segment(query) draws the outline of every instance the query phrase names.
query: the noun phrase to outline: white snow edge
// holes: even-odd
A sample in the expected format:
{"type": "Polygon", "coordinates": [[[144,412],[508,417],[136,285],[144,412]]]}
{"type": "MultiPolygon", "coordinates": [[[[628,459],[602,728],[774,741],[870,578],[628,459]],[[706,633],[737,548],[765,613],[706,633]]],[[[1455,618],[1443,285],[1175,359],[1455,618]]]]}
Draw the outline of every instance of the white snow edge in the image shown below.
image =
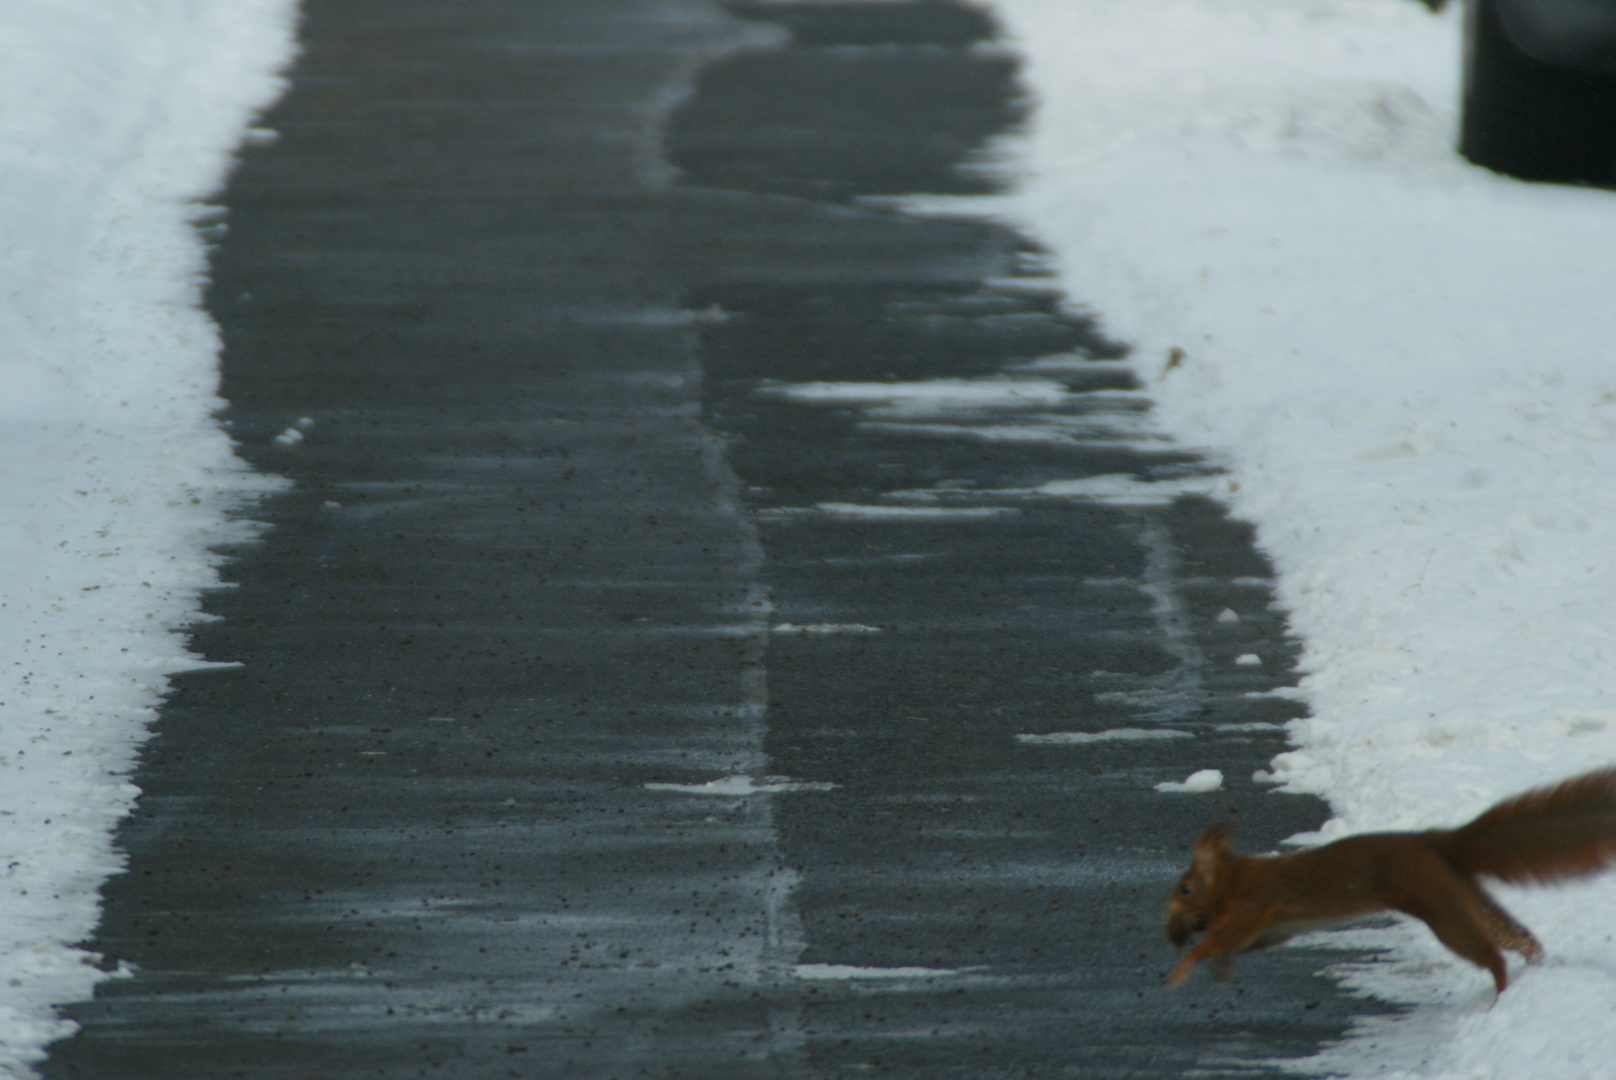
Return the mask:
{"type": "Polygon", "coordinates": [[[97,926],[100,883],[123,867],[109,836],[140,792],[125,779],[167,684],[166,675],[195,665],[181,634],[199,612],[200,591],[218,581],[211,546],[251,535],[229,512],[275,485],[245,470],[216,421],[218,332],[200,306],[207,252],[191,223],[200,200],[220,189],[247,126],[282,90],[279,71],[294,54],[291,0],[33,1],[0,8],[0,37],[8,43],[0,127],[0,251],[0,385],[0,507],[0,812],[0,1073],[28,1076],[46,1044],[75,1030],[51,1006],[89,997],[103,975],[77,947],[97,926]]]}

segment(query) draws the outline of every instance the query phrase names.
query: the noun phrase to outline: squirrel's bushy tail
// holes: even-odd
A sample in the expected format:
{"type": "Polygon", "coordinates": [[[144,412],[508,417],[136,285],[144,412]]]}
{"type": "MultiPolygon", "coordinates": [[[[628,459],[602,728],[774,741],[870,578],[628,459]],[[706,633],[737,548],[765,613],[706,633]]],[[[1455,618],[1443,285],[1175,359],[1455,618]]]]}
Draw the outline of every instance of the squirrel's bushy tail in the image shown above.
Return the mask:
{"type": "Polygon", "coordinates": [[[1616,863],[1616,768],[1609,768],[1570,779],[1558,785],[1531,790],[1494,806],[1468,824],[1445,835],[1440,842],[1442,857],[1461,872],[1517,883],[1559,881],[1594,874],[1616,863]]]}

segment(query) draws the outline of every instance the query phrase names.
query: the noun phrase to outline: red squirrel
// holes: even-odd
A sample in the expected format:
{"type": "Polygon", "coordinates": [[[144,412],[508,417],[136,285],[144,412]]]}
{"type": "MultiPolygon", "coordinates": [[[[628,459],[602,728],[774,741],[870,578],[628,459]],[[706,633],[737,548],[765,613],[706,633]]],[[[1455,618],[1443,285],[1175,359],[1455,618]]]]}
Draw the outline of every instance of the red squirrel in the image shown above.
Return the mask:
{"type": "Polygon", "coordinates": [[[1276,945],[1296,935],[1392,909],[1423,920],[1447,948],[1492,973],[1499,994],[1509,985],[1502,949],[1518,952],[1531,964],[1543,958],[1542,945],[1479,885],[1478,875],[1510,882],[1554,882],[1591,875],[1616,862],[1616,768],[1607,768],[1522,794],[1498,804],[1459,829],[1358,835],[1297,853],[1267,857],[1241,856],[1230,847],[1231,821],[1209,827],[1196,841],[1191,868],[1179,880],[1167,905],[1166,934],[1176,947],[1203,930],[1206,935],[1184,956],[1167,981],[1168,989],[1182,985],[1196,963],[1212,958],[1218,979],[1230,975],[1236,955],[1276,945]]]}

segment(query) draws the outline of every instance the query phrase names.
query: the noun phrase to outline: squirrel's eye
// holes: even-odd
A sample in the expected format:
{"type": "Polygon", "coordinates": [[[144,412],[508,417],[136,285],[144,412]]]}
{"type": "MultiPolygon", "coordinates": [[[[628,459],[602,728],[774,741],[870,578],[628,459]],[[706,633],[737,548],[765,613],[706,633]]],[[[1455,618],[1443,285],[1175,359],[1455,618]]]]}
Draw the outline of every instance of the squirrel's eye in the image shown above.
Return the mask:
{"type": "Polygon", "coordinates": [[[1191,885],[1187,882],[1182,882],[1180,885],[1179,890],[1182,895],[1189,895],[1191,891],[1191,885]]]}

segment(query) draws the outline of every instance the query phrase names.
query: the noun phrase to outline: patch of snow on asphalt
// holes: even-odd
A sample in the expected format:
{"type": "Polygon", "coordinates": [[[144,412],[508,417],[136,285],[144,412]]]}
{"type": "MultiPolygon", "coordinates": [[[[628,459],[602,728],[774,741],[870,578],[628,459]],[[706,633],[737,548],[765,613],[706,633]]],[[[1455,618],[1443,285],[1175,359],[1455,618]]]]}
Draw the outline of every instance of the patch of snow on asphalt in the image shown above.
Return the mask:
{"type": "Polygon", "coordinates": [[[1216,769],[1203,769],[1193,773],[1182,782],[1163,782],[1155,785],[1155,790],[1167,793],[1205,794],[1217,791],[1222,788],[1224,778],[1222,772],[1216,769]]]}
{"type": "Polygon", "coordinates": [[[1016,738],[1018,742],[1031,745],[1082,745],[1100,742],[1119,741],[1141,741],[1186,738],[1193,737],[1191,732],[1165,728],[1140,729],[1136,728],[1124,728],[1093,732],[1066,731],[1041,734],[1018,734],[1016,738]]]}
{"type": "Polygon", "coordinates": [[[1029,378],[999,378],[965,379],[945,378],[910,382],[822,382],[765,386],[759,393],[805,402],[885,406],[895,414],[932,415],[939,412],[1001,408],[1023,408],[1061,404],[1074,396],[1063,384],[1049,379],[1029,378]]]}
{"type": "Polygon", "coordinates": [[[960,970],[917,967],[874,967],[828,964],[798,964],[792,970],[792,974],[799,979],[818,981],[895,980],[930,979],[952,977],[961,974],[960,970]]]}
{"type": "Polygon", "coordinates": [[[951,521],[959,519],[989,519],[1018,513],[1017,509],[1002,507],[905,507],[827,502],[815,504],[816,509],[834,518],[879,521],[951,521]]]}

